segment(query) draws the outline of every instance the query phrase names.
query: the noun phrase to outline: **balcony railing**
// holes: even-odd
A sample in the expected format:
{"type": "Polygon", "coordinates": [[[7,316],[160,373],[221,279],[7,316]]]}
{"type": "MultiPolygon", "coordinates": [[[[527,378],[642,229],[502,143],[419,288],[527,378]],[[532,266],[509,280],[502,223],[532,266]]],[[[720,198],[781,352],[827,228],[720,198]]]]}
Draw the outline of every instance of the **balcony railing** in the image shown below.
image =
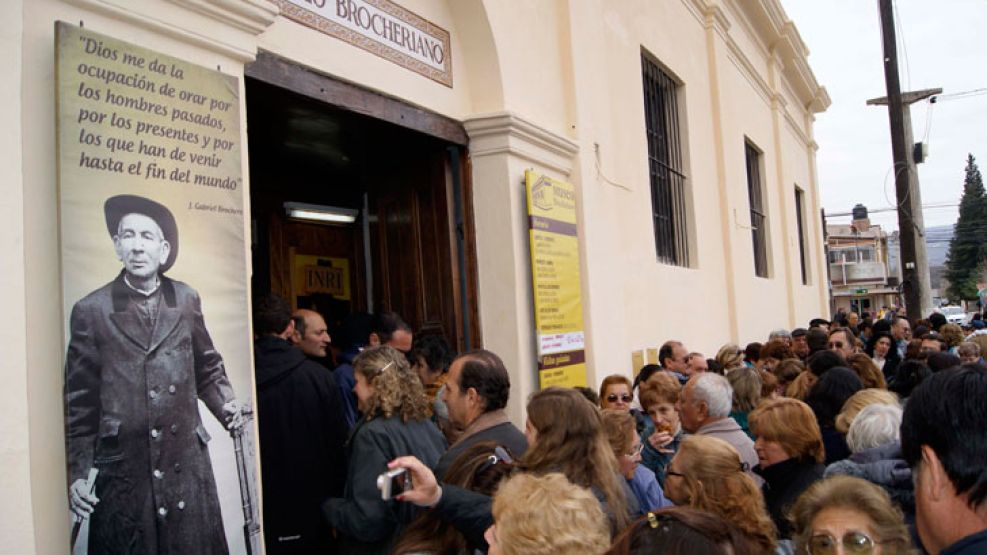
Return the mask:
{"type": "Polygon", "coordinates": [[[833,285],[844,285],[868,283],[885,283],[887,279],[887,270],[886,265],[882,262],[850,262],[846,263],[830,263],[830,272],[831,280],[833,285]]]}

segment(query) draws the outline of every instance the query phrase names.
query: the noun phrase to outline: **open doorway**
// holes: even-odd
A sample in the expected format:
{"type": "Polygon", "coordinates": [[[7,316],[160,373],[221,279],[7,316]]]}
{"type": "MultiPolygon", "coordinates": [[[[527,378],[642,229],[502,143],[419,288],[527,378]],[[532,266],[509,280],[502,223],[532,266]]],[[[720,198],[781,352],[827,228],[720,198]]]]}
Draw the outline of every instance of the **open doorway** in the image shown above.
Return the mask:
{"type": "Polygon", "coordinates": [[[325,98],[312,98],[295,79],[299,76],[345,86],[349,94],[365,95],[378,101],[384,97],[290,65],[298,75],[266,72],[261,58],[245,80],[247,110],[254,292],[274,291],[288,299],[295,308],[311,308],[321,312],[332,330],[351,312],[395,311],[419,334],[441,334],[459,351],[478,345],[472,224],[465,146],[355,111],[325,98]],[[312,221],[289,213],[292,207],[345,216],[353,221],[312,221]]]}

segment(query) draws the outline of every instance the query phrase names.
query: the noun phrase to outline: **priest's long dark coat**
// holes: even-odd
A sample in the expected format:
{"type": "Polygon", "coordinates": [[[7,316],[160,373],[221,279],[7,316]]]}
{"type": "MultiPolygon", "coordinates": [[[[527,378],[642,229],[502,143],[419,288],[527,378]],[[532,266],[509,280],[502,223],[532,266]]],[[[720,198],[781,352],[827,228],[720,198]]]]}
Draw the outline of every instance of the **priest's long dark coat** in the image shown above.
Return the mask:
{"type": "Polygon", "coordinates": [[[65,390],[69,483],[86,478],[92,466],[99,470],[94,493],[100,499],[90,519],[89,553],[166,554],[207,554],[228,553],[214,478],[207,446],[210,439],[201,421],[196,400],[200,398],[221,423],[223,405],[235,398],[221,359],[206,329],[197,292],[186,284],[161,276],[159,312],[153,327],[144,324],[130,299],[133,291],[123,282],[123,272],[112,282],[83,298],[73,308],[70,323],[71,337],[66,359],[65,390]]]}

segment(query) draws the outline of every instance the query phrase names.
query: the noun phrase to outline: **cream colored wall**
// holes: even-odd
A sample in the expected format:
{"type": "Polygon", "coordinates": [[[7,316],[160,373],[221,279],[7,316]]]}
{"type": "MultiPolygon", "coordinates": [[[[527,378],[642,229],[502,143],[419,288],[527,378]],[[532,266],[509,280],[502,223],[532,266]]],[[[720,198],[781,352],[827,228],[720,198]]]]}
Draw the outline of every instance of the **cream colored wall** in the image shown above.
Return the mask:
{"type": "MultiPolygon", "coordinates": [[[[726,200],[729,216],[727,228],[731,236],[734,273],[730,276],[736,288],[735,312],[738,323],[738,335],[731,338],[722,333],[710,338],[703,351],[712,353],[728,339],[744,343],[765,338],[770,330],[787,324],[787,293],[785,289],[783,250],[780,245],[781,230],[781,209],[777,193],[775,165],[777,153],[774,146],[770,103],[756,85],[763,76],[751,74],[718,33],[716,51],[720,96],[723,155],[728,193],[726,200]],[[762,198],[765,205],[768,222],[768,278],[755,277],[746,170],[745,141],[749,141],[762,152],[761,161],[762,198]]],[[[739,26],[733,25],[730,32],[740,31],[739,26]]]]}
{"type": "Polygon", "coordinates": [[[826,288],[826,280],[817,276],[820,268],[814,253],[821,249],[821,227],[819,217],[819,207],[813,204],[811,172],[807,151],[810,147],[787,124],[782,127],[783,146],[785,151],[792,154],[785,157],[785,184],[788,190],[792,222],[790,228],[790,235],[793,258],[793,274],[795,281],[795,325],[805,327],[812,318],[828,316],[828,307],[820,307],[817,288],[826,288]],[[803,211],[808,285],[803,285],[800,280],[798,240],[795,218],[794,190],[796,185],[804,191],[803,211]]]}
{"type": "MultiPolygon", "coordinates": [[[[571,81],[552,68],[559,56],[548,37],[561,26],[531,20],[532,14],[516,14],[504,3],[487,2],[501,59],[512,61],[504,67],[505,105],[546,125],[551,132],[571,136],[579,147],[571,179],[578,184],[582,241],[584,305],[588,338],[589,382],[594,385],[610,372],[630,373],[630,353],[674,337],[710,355],[726,340],[760,341],[774,328],[801,325],[812,315],[825,313],[818,290],[821,281],[814,276],[809,287],[788,280],[800,281],[793,186],[797,181],[806,192],[807,232],[813,234],[814,178],[808,170],[809,148],[791,139],[789,119],[805,122],[806,102],[798,103],[779,74],[777,90],[770,90],[769,56],[760,39],[749,35],[755,25],[734,19],[735,11],[720,12],[730,24],[731,45],[716,33],[713,42],[718,98],[711,93],[705,17],[692,1],[624,4],[594,1],[542,2],[537,10],[551,10],[569,22],[571,81]],[[695,232],[691,268],[668,266],[655,261],[643,117],[640,56],[642,46],[684,84],[681,95],[683,136],[693,207],[690,224],[695,232]],[[749,221],[744,152],[745,136],[763,150],[762,175],[770,226],[770,278],[754,277],[749,221]],[[536,37],[524,56],[505,55],[504,38],[513,43],[516,36],[536,37]],[[544,70],[538,87],[514,87],[527,80],[511,77],[531,75],[531,66],[544,70]],[[720,189],[715,146],[722,136],[722,175],[727,191],[720,189]],[[569,128],[558,122],[570,100],[574,117],[569,128]],[[736,336],[728,323],[731,311],[739,324],[736,336]],[[771,101],[777,95],[779,108],[773,116],[771,101]],[[502,32],[496,25],[509,22],[509,30],[502,32]],[[553,103],[560,108],[546,112],[543,107],[553,103]],[[727,291],[736,288],[732,307],[727,291]],[[653,21],[663,22],[658,33],[653,21]],[[719,102],[719,120],[713,108],[719,102]]],[[[809,257],[819,242],[810,237],[809,257]]]]}
{"type": "MultiPolygon", "coordinates": [[[[6,76],[0,83],[0,113],[4,122],[4,133],[0,135],[0,211],[4,216],[0,221],[0,306],[4,307],[4,324],[0,329],[0,350],[3,354],[0,376],[4,385],[0,391],[0,487],[4,494],[0,503],[0,553],[35,553],[35,534],[38,529],[33,519],[32,478],[29,429],[26,424],[29,416],[27,362],[29,329],[24,291],[27,277],[21,270],[27,257],[24,224],[24,192],[21,186],[24,170],[21,137],[23,126],[31,121],[22,114],[22,76],[20,70],[23,52],[23,11],[20,2],[0,2],[0,67],[7,68],[6,76]]],[[[43,334],[43,330],[35,329],[42,337],[56,338],[58,334],[43,334]]]]}
{"type": "Polygon", "coordinates": [[[706,81],[705,39],[702,27],[683,3],[669,2],[632,6],[600,2],[572,2],[573,45],[580,153],[578,161],[583,181],[580,186],[584,256],[584,305],[590,349],[590,384],[596,386],[606,374],[630,372],[630,352],[659,345],[665,339],[676,337],[691,345],[702,344],[705,333],[697,326],[687,325],[700,306],[725,306],[725,275],[721,245],[705,237],[719,235],[722,222],[717,207],[720,199],[714,164],[709,163],[710,148],[715,139],[709,120],[709,88],[696,85],[706,81]],[[689,269],[656,263],[641,75],[642,46],[685,86],[679,99],[685,153],[684,162],[691,189],[691,202],[697,207],[691,227],[699,236],[691,248],[692,265],[689,269]],[[664,25],[656,33],[655,21],[683,23],[664,25]]]}
{"type": "Polygon", "coordinates": [[[495,44],[501,63],[501,79],[504,90],[504,105],[499,108],[527,116],[538,125],[567,137],[573,137],[572,92],[567,47],[567,9],[565,0],[548,0],[532,2],[501,1],[484,1],[491,28],[495,34],[495,44]]]}
{"type": "MultiPolygon", "coordinates": [[[[761,37],[751,35],[764,26],[750,21],[736,6],[717,14],[729,27],[729,42],[718,32],[707,35],[701,2],[613,3],[590,0],[560,0],[527,4],[485,2],[503,75],[504,108],[545,127],[548,132],[571,138],[577,146],[571,170],[560,175],[577,184],[589,377],[592,386],[610,372],[630,373],[630,353],[676,337],[692,348],[711,354],[726,340],[762,340],[772,328],[794,326],[825,310],[816,276],[809,286],[788,282],[799,278],[792,183],[798,182],[806,191],[807,224],[817,210],[814,177],[808,169],[809,149],[788,139],[790,120],[806,123],[806,108],[780,75],[771,75],[770,55],[761,37]],[[655,261],[643,116],[640,55],[642,46],[684,84],[680,97],[686,169],[690,187],[691,268],[668,266],[655,261]],[[754,277],[743,146],[746,136],[764,151],[762,172],[770,225],[770,278],[754,277]],[[775,95],[779,108],[771,112],[775,95]],[[712,78],[720,91],[711,91],[712,78]]],[[[525,320],[509,334],[524,339],[516,371],[526,385],[534,371],[529,356],[530,312],[522,309],[530,300],[522,243],[511,270],[524,279],[501,293],[522,305],[511,309],[525,320]]],[[[479,233],[481,309],[487,306],[483,260],[497,248],[479,233]]],[[[480,312],[485,334],[506,338],[504,320],[480,312]]],[[[474,189],[505,187],[475,166],[474,189]]],[[[512,233],[524,240],[523,220],[515,220],[512,233]]],[[[523,162],[514,175],[499,175],[498,179],[521,180],[523,162]]],[[[810,236],[808,256],[813,257],[819,242],[810,236]]]]}

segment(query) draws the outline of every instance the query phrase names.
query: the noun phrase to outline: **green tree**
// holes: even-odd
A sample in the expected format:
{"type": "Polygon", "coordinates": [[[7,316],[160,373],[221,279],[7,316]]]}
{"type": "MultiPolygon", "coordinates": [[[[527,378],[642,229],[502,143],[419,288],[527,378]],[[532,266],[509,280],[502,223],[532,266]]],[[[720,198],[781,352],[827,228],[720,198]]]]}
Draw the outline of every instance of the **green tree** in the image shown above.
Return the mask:
{"type": "Polygon", "coordinates": [[[949,283],[947,294],[951,300],[977,300],[977,283],[980,279],[980,271],[987,259],[987,197],[980,172],[972,154],[968,154],[965,172],[964,190],[961,198],[958,218],[947,256],[945,276],[949,283]]]}

